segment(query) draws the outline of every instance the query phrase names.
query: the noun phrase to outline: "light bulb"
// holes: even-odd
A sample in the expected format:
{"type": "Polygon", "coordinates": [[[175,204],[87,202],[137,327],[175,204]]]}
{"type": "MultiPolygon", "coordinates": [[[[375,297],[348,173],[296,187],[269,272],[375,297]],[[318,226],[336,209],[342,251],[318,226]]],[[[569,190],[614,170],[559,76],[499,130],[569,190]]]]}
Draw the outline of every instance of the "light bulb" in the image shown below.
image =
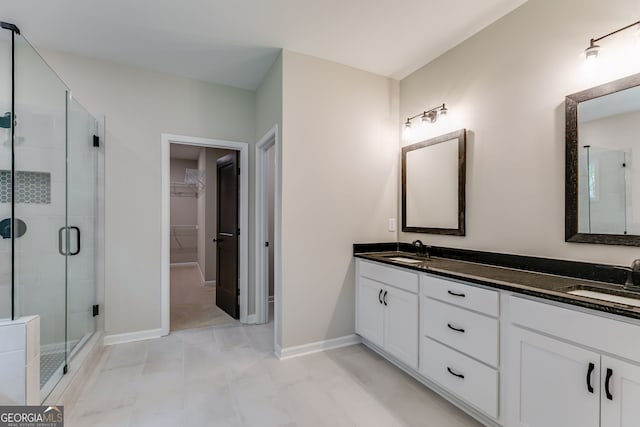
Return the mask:
{"type": "Polygon", "coordinates": [[[447,116],[448,112],[448,109],[443,105],[438,111],[438,116],[439,120],[445,120],[447,116]]]}
{"type": "Polygon", "coordinates": [[[408,118],[404,125],[405,127],[405,129],[410,129],[411,127],[411,123],[409,119],[408,118]]]}
{"type": "Polygon", "coordinates": [[[591,63],[596,61],[598,57],[600,49],[600,46],[595,44],[592,42],[590,46],[586,49],[585,50],[585,57],[586,61],[591,63]]]}

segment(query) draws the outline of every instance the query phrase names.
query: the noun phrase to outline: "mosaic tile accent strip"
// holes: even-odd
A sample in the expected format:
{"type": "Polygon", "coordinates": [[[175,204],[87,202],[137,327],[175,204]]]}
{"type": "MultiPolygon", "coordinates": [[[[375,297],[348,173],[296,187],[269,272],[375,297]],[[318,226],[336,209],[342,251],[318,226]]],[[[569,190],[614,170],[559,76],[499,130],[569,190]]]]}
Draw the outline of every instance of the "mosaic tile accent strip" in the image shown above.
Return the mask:
{"type": "MultiPolygon", "coordinates": [[[[51,204],[51,177],[50,173],[42,172],[16,171],[16,185],[17,203],[36,204],[51,204]]],[[[0,203],[9,203],[12,201],[11,192],[11,172],[7,170],[0,170],[0,203]]]]}

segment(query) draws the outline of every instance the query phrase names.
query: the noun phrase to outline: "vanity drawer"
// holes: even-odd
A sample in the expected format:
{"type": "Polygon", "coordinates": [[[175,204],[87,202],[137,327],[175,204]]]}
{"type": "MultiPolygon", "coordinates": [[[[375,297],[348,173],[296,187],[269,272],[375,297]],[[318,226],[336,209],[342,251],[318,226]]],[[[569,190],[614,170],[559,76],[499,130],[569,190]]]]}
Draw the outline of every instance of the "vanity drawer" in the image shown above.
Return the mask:
{"type": "Polygon", "coordinates": [[[421,309],[422,317],[421,334],[430,337],[494,367],[498,367],[499,341],[499,327],[497,319],[444,303],[427,297],[423,297],[421,309]]]}
{"type": "Polygon", "coordinates": [[[421,284],[423,294],[429,297],[455,305],[496,317],[499,315],[499,292],[465,284],[455,281],[441,278],[425,274],[421,276],[421,284]]]}
{"type": "Polygon", "coordinates": [[[360,275],[388,285],[414,293],[418,293],[418,273],[408,270],[395,268],[393,267],[366,261],[360,261],[358,274],[360,275]]]}
{"type": "Polygon", "coordinates": [[[421,349],[420,372],[427,377],[468,402],[493,418],[498,418],[498,375],[497,371],[426,337],[421,337],[421,349]]]}

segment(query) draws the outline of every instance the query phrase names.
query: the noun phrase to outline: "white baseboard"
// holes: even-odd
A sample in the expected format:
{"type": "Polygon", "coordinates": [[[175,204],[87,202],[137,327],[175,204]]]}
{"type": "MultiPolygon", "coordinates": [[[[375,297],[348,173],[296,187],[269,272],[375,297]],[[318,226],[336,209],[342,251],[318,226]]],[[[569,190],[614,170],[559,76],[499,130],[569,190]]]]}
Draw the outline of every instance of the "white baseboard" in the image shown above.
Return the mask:
{"type": "Polygon", "coordinates": [[[302,356],[315,353],[339,348],[361,343],[361,338],[357,335],[353,334],[345,336],[327,340],[320,341],[312,343],[284,348],[276,347],[275,352],[277,357],[281,360],[302,356]]]}
{"type": "Polygon", "coordinates": [[[281,360],[282,348],[277,344],[275,344],[274,347],[274,354],[277,358],[281,360]]]}
{"type": "Polygon", "coordinates": [[[204,281],[204,286],[216,286],[216,280],[211,280],[213,281],[204,281]]]}
{"type": "Polygon", "coordinates": [[[197,268],[201,278],[201,280],[204,284],[206,281],[204,275],[204,273],[201,268],[199,262],[196,262],[197,268]]]}
{"type": "Polygon", "coordinates": [[[170,267],[181,267],[194,266],[198,266],[198,263],[196,262],[179,262],[175,263],[170,263],[170,267]]]}
{"type": "Polygon", "coordinates": [[[164,335],[162,329],[158,328],[158,329],[145,330],[127,333],[108,335],[104,336],[104,345],[107,346],[115,344],[119,344],[131,342],[151,339],[158,338],[164,335]]]}

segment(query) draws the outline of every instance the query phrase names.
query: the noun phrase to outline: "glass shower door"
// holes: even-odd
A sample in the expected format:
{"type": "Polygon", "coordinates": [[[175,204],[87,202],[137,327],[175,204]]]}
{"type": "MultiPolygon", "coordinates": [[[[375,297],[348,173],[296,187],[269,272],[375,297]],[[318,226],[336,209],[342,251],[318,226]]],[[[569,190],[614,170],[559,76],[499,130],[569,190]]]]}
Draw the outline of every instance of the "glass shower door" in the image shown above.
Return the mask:
{"type": "Polygon", "coordinates": [[[6,227],[11,221],[10,181],[12,165],[11,136],[12,63],[11,59],[12,53],[12,32],[3,29],[0,33],[0,235],[0,319],[10,319],[12,315],[12,283],[11,274],[12,270],[11,253],[11,238],[6,227]]]}
{"type": "Polygon", "coordinates": [[[68,156],[67,179],[67,200],[69,248],[67,262],[67,350],[69,355],[85,341],[97,329],[92,310],[96,300],[96,260],[97,200],[96,195],[98,163],[98,147],[94,147],[93,135],[97,135],[97,120],[82,106],[71,95],[68,99],[67,132],[68,156]]]}
{"type": "Polygon", "coordinates": [[[41,396],[46,396],[62,376],[66,361],[66,257],[62,247],[67,240],[66,205],[66,103],[68,89],[65,85],[23,37],[16,35],[14,51],[15,117],[16,123],[14,153],[14,214],[13,251],[15,306],[14,316],[40,315],[41,336],[41,396]]]}

